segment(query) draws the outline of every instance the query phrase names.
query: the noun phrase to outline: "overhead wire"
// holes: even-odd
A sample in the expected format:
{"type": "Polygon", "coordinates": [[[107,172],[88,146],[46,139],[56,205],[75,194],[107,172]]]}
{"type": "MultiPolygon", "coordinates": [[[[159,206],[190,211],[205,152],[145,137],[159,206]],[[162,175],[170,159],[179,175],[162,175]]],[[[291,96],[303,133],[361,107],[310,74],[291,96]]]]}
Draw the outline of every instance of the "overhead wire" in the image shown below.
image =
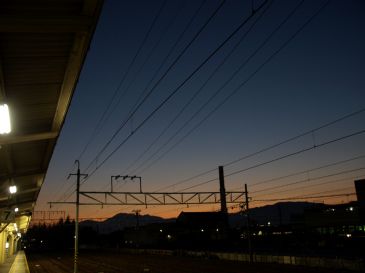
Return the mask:
{"type": "MultiPolygon", "coordinates": [[[[307,135],[312,134],[322,129],[349,118],[354,116],[365,112],[365,108],[356,111],[348,114],[330,122],[322,125],[313,129],[306,131],[295,136],[291,137],[273,145],[268,146],[252,153],[242,156],[239,158],[224,164],[221,166],[226,167],[232,165],[241,161],[252,157],[271,150],[278,147],[291,142],[307,135]]],[[[216,172],[217,168],[213,168],[197,174],[193,176],[186,178],[164,188],[163,189],[179,185],[188,182],[205,175],[214,172],[216,172]]]]}
{"type": "Polygon", "coordinates": [[[272,54],[252,73],[250,74],[248,78],[240,84],[231,92],[214,108],[198,123],[182,137],[177,141],[166,151],[162,154],[153,162],[141,171],[139,172],[141,173],[161,159],[190,135],[204,123],[211,116],[222,106],[245,85],[268,63],[298,35],[311,21],[319,15],[330,2],[332,0],[328,0],[299,28],[295,33],[291,35],[289,39],[287,40],[272,54]]]}
{"type": "Polygon", "coordinates": [[[266,192],[268,191],[277,189],[290,186],[299,184],[304,183],[308,183],[312,181],[320,180],[325,178],[329,178],[335,176],[346,174],[362,170],[365,170],[365,167],[361,167],[363,168],[357,168],[349,170],[339,172],[325,175],[316,177],[303,179],[288,183],[281,185],[277,185],[275,186],[262,189],[261,190],[251,191],[251,194],[262,192],[266,192]]]}
{"type": "Polygon", "coordinates": [[[296,176],[303,174],[307,174],[311,172],[316,171],[330,167],[336,166],[339,165],[353,161],[365,158],[365,155],[360,155],[362,156],[358,156],[343,160],[324,165],[314,168],[305,170],[303,171],[292,173],[287,175],[269,179],[264,180],[260,181],[250,184],[250,187],[253,187],[261,184],[265,184],[291,177],[296,176]]]}
{"type": "MultiPolygon", "coordinates": [[[[170,48],[168,52],[162,61],[159,66],[155,71],[153,75],[138,98],[137,99],[135,103],[132,107],[132,110],[136,108],[136,107],[141,101],[143,97],[146,93],[150,87],[151,85],[155,80],[157,76],[165,65],[172,54],[176,48],[180,43],[185,34],[191,26],[192,24],[195,20],[200,12],[202,8],[205,4],[207,0],[203,0],[196,11],[194,13],[187,24],[184,28],[182,32],[181,32],[171,48],[170,48]]],[[[132,112],[131,110],[129,114],[132,112]]]]}
{"type": "MultiPolygon", "coordinates": [[[[242,22],[231,34],[227,36],[223,42],[204,59],[204,61],[197,66],[190,75],[177,86],[172,93],[171,93],[152,111],[127,137],[114,148],[112,152],[110,152],[108,156],[104,158],[104,159],[94,170],[91,175],[97,171],[115,152],[119,150],[121,146],[125,144],[134,133],[138,130],[160,109],[194,76],[220,49],[246,24],[255,14],[252,14],[242,22]]],[[[267,2],[266,0],[260,7],[260,8],[264,7],[267,2]]]]}
{"type": "MultiPolygon", "coordinates": [[[[193,94],[190,98],[183,106],[180,110],[169,123],[161,132],[151,143],[137,158],[130,166],[128,166],[127,170],[131,168],[131,166],[135,165],[157,142],[168,130],[191,104],[204,89],[209,82],[217,73],[242,43],[251,31],[255,26],[257,22],[261,19],[266,12],[274,1],[270,1],[263,11],[259,14],[254,22],[250,26],[247,31],[245,31],[241,37],[230,50],[227,54],[216,67],[209,76],[200,87],[193,94]]],[[[170,139],[139,165],[139,166],[130,172],[134,173],[144,165],[165,146],[168,144],[171,138],[170,139]]],[[[185,123],[182,127],[183,128],[185,127],[185,123]]]]}
{"type": "MultiPolygon", "coordinates": [[[[87,171],[95,161],[96,162],[99,157],[106,149],[112,142],[119,133],[125,126],[127,123],[134,115],[139,109],[155,90],[157,87],[171,70],[181,58],[193,43],[200,35],[206,27],[210,22],[216,15],[223,6],[227,0],[222,0],[218,6],[205,22],[195,34],[189,42],[170,65],[164,73],[148,92],[137,106],[130,114],[121,124],[117,130],[113,134],[103,147],[97,154],[87,167],[87,171]]],[[[177,88],[145,119],[141,122],[139,126],[132,131],[116,148],[103,160],[101,164],[94,169],[93,173],[111,157],[131,136],[141,127],[177,92],[180,88],[177,88]]]]}
{"type": "MultiPolygon", "coordinates": [[[[316,199],[323,198],[336,197],[340,197],[356,195],[356,193],[352,192],[348,192],[350,193],[338,194],[327,195],[309,196],[297,196],[285,198],[269,199],[252,200],[251,202],[261,202],[280,201],[295,200],[299,200],[316,199]]],[[[346,189],[348,189],[347,187],[346,189]]]]}
{"type": "MultiPolygon", "coordinates": [[[[136,81],[136,80],[143,70],[150,59],[153,55],[155,51],[158,47],[170,28],[171,28],[178,16],[178,15],[182,10],[184,6],[186,0],[182,0],[180,5],[172,16],[172,17],[161,32],[156,42],[151,48],[142,64],[139,67],[137,71],[133,73],[133,77],[129,82],[129,83],[123,91],[125,95],[128,91],[129,91],[132,86],[136,81]]],[[[111,116],[112,114],[120,103],[123,97],[119,95],[119,97],[114,104],[114,106],[110,109],[109,113],[105,118],[103,122],[103,124],[105,124],[111,116]]],[[[133,111],[135,106],[132,106],[132,107],[128,115],[133,111]]],[[[143,97],[144,93],[144,92],[140,93],[143,97]]]]}
{"type": "MultiPolygon", "coordinates": [[[[119,127],[112,136],[94,158],[88,165],[86,169],[86,172],[92,165],[97,159],[105,150],[124,127],[130,119],[137,111],[152,93],[158,85],[166,76],[193,43],[203,31],[209,23],[223,6],[227,0],[222,0],[220,4],[217,6],[213,12],[195,34],[189,42],[170,65],[164,73],[154,85],[147,94],[132,112],[129,116],[119,127]]],[[[203,63],[181,84],[166,98],[161,102],[157,108],[156,108],[121,142],[119,144],[99,165],[97,165],[87,178],[83,179],[82,184],[86,182],[113,154],[133,136],[135,132],[139,130],[162,106],[170,100],[172,96],[176,94],[179,89],[196,73],[198,69],[204,65],[215,53],[219,51],[219,50],[238,30],[237,28],[226,40],[222,42],[220,46],[207,57],[203,63]]],[[[71,192],[66,198],[67,199],[75,192],[71,192]]],[[[259,7],[263,7],[267,0],[259,7]]]]}
{"type": "MultiPolygon", "coordinates": [[[[176,47],[180,42],[182,38],[190,27],[194,21],[197,17],[207,0],[203,0],[196,11],[194,12],[192,16],[189,20],[187,24],[179,35],[177,39],[161,63],[159,67],[155,72],[153,76],[142,93],[141,92],[142,97],[152,82],[154,81],[156,77],[167,61],[176,47]]],[[[68,195],[72,190],[72,187],[76,187],[74,185],[70,185],[66,191],[63,195],[63,197],[68,195]]],[[[139,97],[136,103],[132,108],[133,110],[139,101],[140,101],[141,97],[139,97]]],[[[148,31],[145,37],[149,37],[149,33],[148,31]]],[[[129,70],[133,64],[133,62],[129,65],[129,70]]],[[[78,157],[80,161],[80,159],[83,153],[78,157]]],[[[114,95],[112,99],[113,101],[115,96],[114,95]]],[[[59,202],[62,198],[62,197],[58,200],[59,202]]],[[[91,144],[89,143],[88,142],[87,146],[91,144]]],[[[88,148],[84,148],[85,151],[88,148]]],[[[143,46],[143,43],[140,45],[143,46]]]]}
{"type": "MultiPolygon", "coordinates": [[[[90,137],[77,159],[80,160],[97,134],[100,132],[100,128],[102,128],[105,123],[105,121],[107,114],[110,110],[110,108],[115,100],[117,96],[120,89],[121,88],[130,72],[147,41],[152,31],[162,12],[168,0],[164,0],[161,5],[157,13],[154,17],[152,22],[147,31],[142,41],[127,68],[124,73],[115,90],[112,96],[104,110],[99,120],[94,128],[93,132],[90,137]]],[[[120,98],[124,96],[126,89],[119,96],[120,98]]]]}
{"type": "MultiPolygon", "coordinates": [[[[361,175],[353,176],[334,180],[326,181],[325,182],[308,185],[303,186],[290,189],[281,190],[281,191],[270,192],[270,193],[257,196],[255,197],[270,195],[275,195],[281,193],[292,191],[295,191],[310,188],[331,184],[331,185],[340,182],[348,181],[352,181],[355,179],[359,179],[364,177],[365,175],[365,174],[361,175]]],[[[307,182],[309,183],[323,178],[316,178],[314,179],[310,179],[306,181],[303,181],[303,183],[307,182]]],[[[359,170],[354,170],[357,171],[359,170]]]]}
{"type": "MultiPolygon", "coordinates": [[[[360,135],[365,133],[365,129],[363,130],[357,131],[353,133],[340,137],[315,145],[306,148],[300,149],[294,152],[289,153],[278,157],[276,157],[270,160],[253,165],[240,170],[234,171],[228,174],[224,175],[224,177],[228,177],[242,173],[250,170],[270,164],[274,162],[289,158],[293,156],[298,155],[311,150],[319,148],[341,141],[345,140],[352,137],[360,135]]],[[[183,191],[204,185],[205,185],[214,181],[217,181],[217,179],[210,179],[210,180],[202,182],[181,190],[182,191],[183,191]]]]}

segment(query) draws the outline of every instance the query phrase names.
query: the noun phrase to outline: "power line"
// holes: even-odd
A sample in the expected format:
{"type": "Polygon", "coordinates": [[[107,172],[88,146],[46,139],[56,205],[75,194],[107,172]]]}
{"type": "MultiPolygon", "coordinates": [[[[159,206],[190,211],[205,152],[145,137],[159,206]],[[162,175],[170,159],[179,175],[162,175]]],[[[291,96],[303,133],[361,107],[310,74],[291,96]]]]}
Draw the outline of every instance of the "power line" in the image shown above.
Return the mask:
{"type": "MultiPolygon", "coordinates": [[[[280,193],[282,193],[290,191],[295,191],[303,189],[321,186],[329,184],[333,184],[335,183],[347,181],[351,180],[352,181],[355,179],[359,179],[365,176],[365,173],[364,175],[360,175],[343,178],[334,180],[332,180],[320,183],[315,183],[317,184],[303,186],[291,189],[289,189],[278,191],[273,192],[266,194],[256,196],[254,197],[259,197],[263,196],[272,195],[280,193]]],[[[305,182],[311,182],[317,180],[315,179],[311,179],[306,181],[305,182]]],[[[304,183],[304,181],[302,182],[304,183]]]]}
{"type": "MultiPolygon", "coordinates": [[[[330,126],[334,124],[349,118],[362,113],[365,112],[365,108],[363,108],[359,110],[346,115],[335,120],[327,123],[318,127],[289,138],[273,145],[264,148],[247,155],[245,155],[239,158],[222,165],[225,167],[229,166],[241,161],[252,157],[271,150],[278,147],[298,139],[302,137],[313,133],[330,126]]],[[[176,186],[180,184],[183,184],[190,181],[205,175],[213,172],[217,170],[215,168],[200,173],[185,179],[177,182],[171,185],[166,187],[166,188],[176,186]]]]}
{"type": "MultiPolygon", "coordinates": [[[[160,105],[153,110],[136,128],[132,133],[127,136],[113,151],[99,164],[89,176],[89,177],[99,169],[116,151],[120,149],[121,146],[127,142],[129,138],[145,124],[155,113],[175,95],[181,88],[183,86],[213,57],[239,30],[255,15],[251,14],[248,18],[243,21],[221,44],[206,57],[204,61],[194,69],[194,71],[181,83],[179,85],[176,89],[160,103],[160,105]]],[[[266,2],[266,1],[260,6],[261,7],[265,6],[266,2]]]]}
{"type": "MultiPolygon", "coordinates": [[[[147,95],[143,99],[133,111],[125,121],[113,135],[110,140],[106,143],[102,149],[90,163],[85,170],[87,170],[91,167],[92,163],[96,161],[99,156],[107,147],[134,114],[144,102],[152,93],[157,86],[168,73],[172,68],[184,54],[190,46],[197,38],[222,7],[227,0],[223,0],[201,27],[187,45],[183,49],[178,56],[154,85],[147,95]]],[[[104,159],[90,174],[87,178],[83,180],[82,184],[86,182],[116,151],[129,140],[129,138],[145,124],[180,88],[185,83],[198,71],[196,70],[179,86],[152,112],[141,123],[104,159]]],[[[236,28],[236,31],[232,34],[210,55],[206,59],[199,67],[203,66],[207,62],[234,34],[234,33],[238,31],[236,28]]],[[[74,192],[72,192],[64,199],[68,199],[74,192]]],[[[259,7],[264,6],[265,2],[259,7]]]]}
{"type": "MultiPolygon", "coordinates": [[[[154,144],[161,138],[182,114],[193,101],[204,89],[208,83],[217,73],[232,55],[245,39],[251,31],[255,26],[258,21],[262,18],[273,2],[274,1],[270,1],[270,2],[263,11],[256,19],[248,29],[241,37],[231,49],[229,52],[217,66],[197,91],[195,91],[193,95],[185,104],[177,114],[163,130],[148,147],[132,164],[133,165],[151,149],[154,144]]],[[[215,95],[214,95],[191,117],[174,135],[158,149],[153,153],[136,168],[131,173],[135,173],[151,159],[172,140],[194,117],[213,99],[215,95]]]]}
{"type": "Polygon", "coordinates": [[[340,197],[356,195],[356,193],[355,193],[351,192],[353,193],[336,194],[328,195],[310,196],[303,197],[301,196],[291,197],[285,198],[271,199],[267,199],[253,200],[250,202],[264,202],[277,201],[296,200],[316,199],[323,198],[336,197],[340,197]]]}
{"type": "MultiPolygon", "coordinates": [[[[118,85],[113,94],[100,118],[91,135],[88,141],[80,154],[78,158],[79,161],[83,155],[97,134],[98,134],[105,123],[104,121],[107,114],[118,93],[118,92],[125,81],[132,68],[136,61],[142,49],[146,43],[151,33],[167,2],[167,0],[164,0],[161,5],[151,24],[142,41],[126,70],[118,84],[118,85]]],[[[119,97],[123,97],[126,91],[125,89],[119,97]]]]}
{"type": "Polygon", "coordinates": [[[293,182],[281,185],[279,185],[263,189],[254,191],[251,191],[251,194],[268,191],[275,189],[277,189],[290,186],[295,185],[302,183],[307,182],[318,180],[335,176],[343,174],[347,174],[353,172],[359,171],[361,170],[365,170],[365,167],[361,167],[363,168],[357,168],[349,170],[339,172],[331,174],[321,176],[317,177],[300,180],[293,182]]]}
{"type": "MultiPolygon", "coordinates": [[[[190,41],[184,48],[161,77],[159,79],[150,90],[128,117],[119,127],[114,133],[104,146],[86,168],[87,171],[91,167],[92,163],[97,161],[98,157],[100,156],[129,121],[148,98],[152,94],[156,88],[169,72],[175,65],[180,59],[191,45],[203,31],[205,28],[223,6],[226,1],[227,0],[223,0],[220,4],[214,11],[203,25],[190,41]]],[[[100,165],[96,167],[93,173],[107,160],[133,135],[135,131],[136,131],[142,126],[138,126],[132,133],[128,135],[126,139],[119,144],[111,153],[100,165]]],[[[148,120],[177,92],[178,88],[159,105],[141,124],[142,125],[148,120]]]]}
{"type": "Polygon", "coordinates": [[[314,168],[303,171],[292,173],[288,175],[283,176],[270,179],[264,180],[250,184],[250,186],[251,188],[258,185],[263,184],[269,183],[291,177],[296,176],[323,169],[330,167],[353,161],[360,159],[365,158],[365,155],[360,155],[362,156],[359,156],[348,159],[343,160],[328,164],[324,165],[314,168]]]}
{"type": "Polygon", "coordinates": [[[198,128],[223,105],[245,85],[268,63],[283,49],[311,22],[329,3],[331,1],[329,0],[324,4],[322,5],[318,11],[314,14],[285,42],[271,55],[244,81],[230,93],[213,109],[197,124],[182,137],[176,142],[166,151],[156,159],[156,160],[141,171],[142,172],[144,171],[161,159],[184,140],[192,133],[198,128]]]}
{"type": "MultiPolygon", "coordinates": [[[[160,35],[156,42],[152,47],[147,56],[137,71],[133,73],[133,77],[123,92],[123,94],[126,94],[135,82],[137,78],[140,74],[152,56],[155,51],[158,47],[165,36],[167,32],[172,26],[177,18],[178,14],[181,12],[183,7],[185,3],[185,1],[181,1],[180,7],[179,7],[173,15],[171,19],[166,25],[164,29],[162,30],[160,35]]],[[[110,110],[108,115],[104,118],[103,124],[105,124],[108,120],[113,112],[114,112],[116,108],[120,103],[123,96],[119,96],[118,100],[110,110]]],[[[134,108],[134,106],[133,105],[130,112],[132,112],[134,108]]],[[[144,92],[142,92],[142,97],[144,94],[144,92]]]]}
{"type": "MultiPolygon", "coordinates": [[[[267,161],[253,165],[249,167],[235,171],[226,175],[225,176],[225,177],[229,177],[243,172],[267,165],[274,162],[288,158],[317,148],[323,147],[327,145],[331,144],[359,135],[365,133],[365,130],[361,130],[335,139],[321,143],[322,144],[312,146],[307,148],[301,149],[291,153],[283,155],[267,161]]],[[[183,191],[190,189],[210,183],[217,180],[218,179],[212,179],[189,187],[182,190],[183,191]]]]}
{"type": "Polygon", "coordinates": [[[180,43],[181,40],[193,22],[194,21],[207,0],[203,0],[198,8],[190,19],[188,23],[185,27],[183,31],[182,31],[173,45],[170,49],[168,53],[164,58],[160,64],[160,65],[153,75],[150,80],[146,85],[143,91],[140,95],[131,109],[135,109],[137,105],[138,105],[149,88],[161,70],[165,65],[167,61],[168,60],[175,49],[180,43]]]}
{"type": "MultiPolygon", "coordinates": [[[[165,57],[156,71],[150,81],[146,86],[146,87],[134,105],[131,109],[135,109],[136,106],[149,87],[169,58],[176,47],[180,42],[182,38],[190,27],[200,12],[207,0],[203,0],[196,11],[195,11],[187,24],[182,31],[172,47],[170,49],[168,53],[165,57]]],[[[62,196],[67,196],[68,193],[69,195],[71,188],[72,190],[73,185],[71,185],[65,192],[62,196]]],[[[62,200],[60,198],[58,201],[62,200]]],[[[79,158],[81,157],[80,155],[79,158]]]]}

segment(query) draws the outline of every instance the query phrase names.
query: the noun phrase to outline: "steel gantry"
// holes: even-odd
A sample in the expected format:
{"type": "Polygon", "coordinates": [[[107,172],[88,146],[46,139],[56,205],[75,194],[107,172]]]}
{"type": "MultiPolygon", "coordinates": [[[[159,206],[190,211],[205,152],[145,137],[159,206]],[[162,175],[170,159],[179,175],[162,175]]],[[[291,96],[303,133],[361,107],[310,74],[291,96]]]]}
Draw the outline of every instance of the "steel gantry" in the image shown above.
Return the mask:
{"type": "MultiPolygon", "coordinates": [[[[105,191],[101,192],[93,191],[79,191],[80,196],[84,197],[82,201],[79,202],[79,205],[133,205],[153,206],[158,205],[183,205],[214,204],[221,203],[221,192],[117,192],[105,191]]],[[[227,204],[241,204],[245,202],[245,191],[232,191],[230,192],[225,192],[225,199],[227,204]]],[[[56,204],[63,204],[67,203],[71,204],[75,204],[75,202],[49,202],[51,205],[56,204]]]]}

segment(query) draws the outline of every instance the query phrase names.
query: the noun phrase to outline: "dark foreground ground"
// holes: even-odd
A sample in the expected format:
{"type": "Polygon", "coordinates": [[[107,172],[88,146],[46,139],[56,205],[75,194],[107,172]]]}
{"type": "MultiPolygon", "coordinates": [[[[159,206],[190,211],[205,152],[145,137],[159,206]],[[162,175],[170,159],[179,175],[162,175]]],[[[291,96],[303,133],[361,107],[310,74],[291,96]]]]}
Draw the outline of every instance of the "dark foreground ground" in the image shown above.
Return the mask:
{"type": "MultiPolygon", "coordinates": [[[[241,262],[237,262],[218,260],[213,260],[187,257],[167,256],[136,254],[134,255],[100,251],[96,252],[80,253],[79,258],[79,273],[140,273],[144,272],[153,273],[220,273],[285,273],[289,272],[300,273],[333,273],[346,272],[341,270],[326,269],[274,264],[249,264],[241,262]]],[[[73,258],[71,254],[49,253],[27,253],[29,268],[31,273],[54,273],[73,272],[73,258]]]]}

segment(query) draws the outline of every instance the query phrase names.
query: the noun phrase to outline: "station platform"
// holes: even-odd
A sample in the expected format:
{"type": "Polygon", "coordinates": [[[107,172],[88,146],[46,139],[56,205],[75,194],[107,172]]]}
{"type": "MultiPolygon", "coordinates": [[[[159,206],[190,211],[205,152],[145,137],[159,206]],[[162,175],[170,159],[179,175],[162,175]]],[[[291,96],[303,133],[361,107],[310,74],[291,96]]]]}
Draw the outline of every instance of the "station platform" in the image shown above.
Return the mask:
{"type": "Polygon", "coordinates": [[[6,262],[0,265],[0,272],[3,273],[28,273],[30,272],[28,266],[27,260],[24,251],[19,251],[14,255],[6,260],[6,262]]]}

